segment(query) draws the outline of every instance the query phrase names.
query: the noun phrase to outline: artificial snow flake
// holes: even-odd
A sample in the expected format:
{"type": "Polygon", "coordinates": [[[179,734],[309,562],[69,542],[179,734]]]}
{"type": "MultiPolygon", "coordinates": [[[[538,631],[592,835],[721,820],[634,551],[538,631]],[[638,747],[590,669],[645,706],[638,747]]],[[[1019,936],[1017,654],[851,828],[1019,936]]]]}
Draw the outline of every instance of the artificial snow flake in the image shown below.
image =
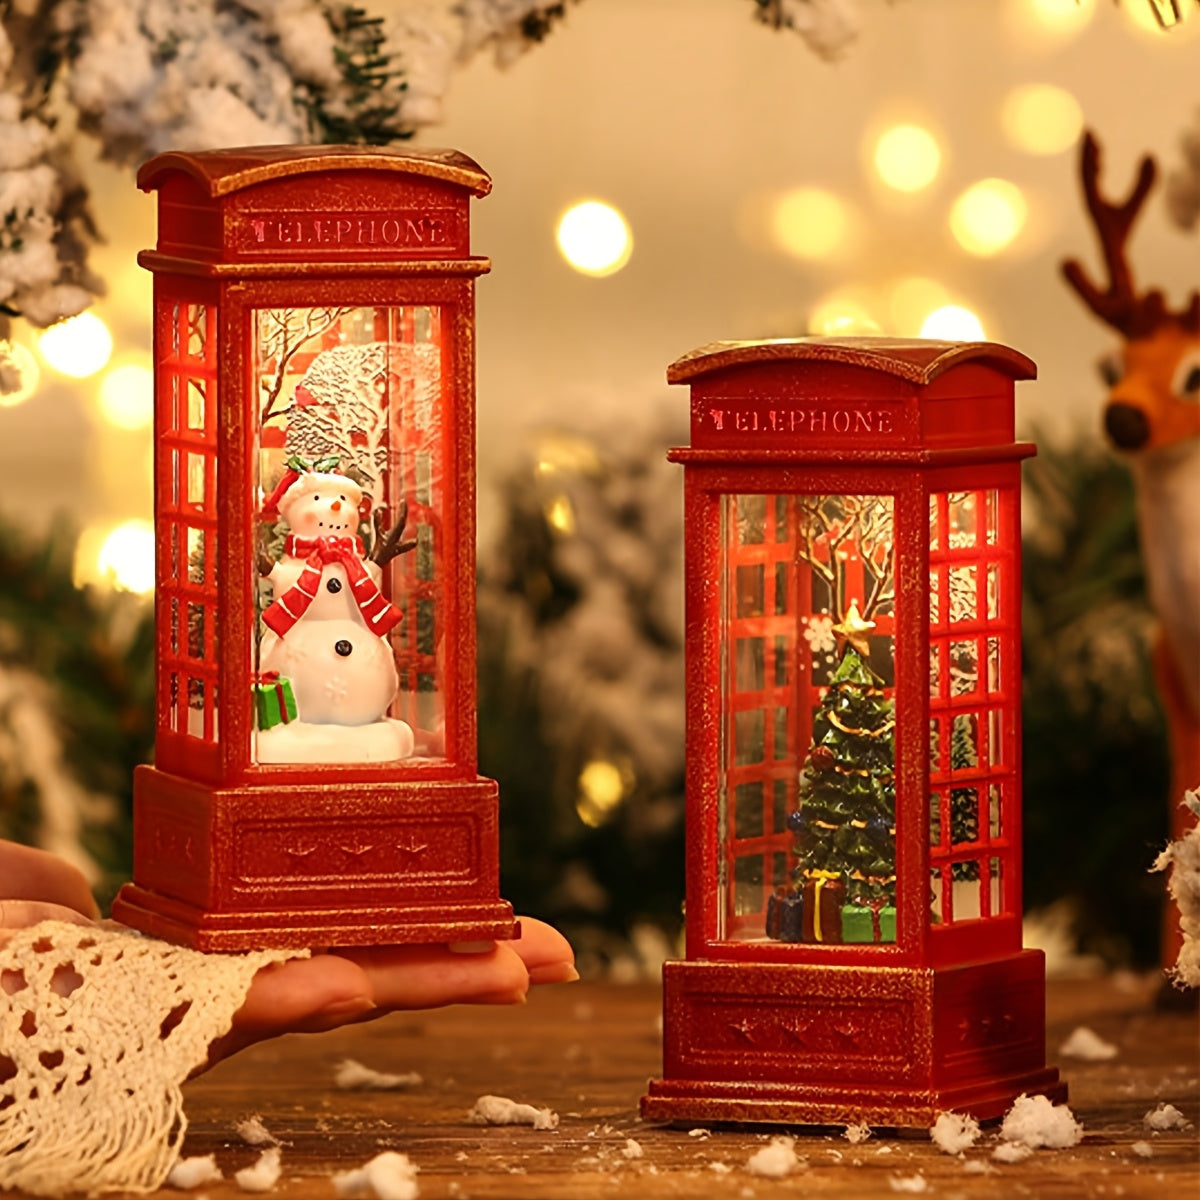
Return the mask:
{"type": "Polygon", "coordinates": [[[1055,1105],[1044,1095],[1029,1095],[1021,1094],[1014,1102],[1005,1116],[1000,1129],[1000,1136],[1004,1142],[1020,1144],[1032,1148],[1063,1148],[1075,1145],[1083,1138],[1083,1128],[1066,1105],[1055,1105]]]}
{"type": "Polygon", "coordinates": [[[830,653],[836,648],[836,640],[832,631],[833,621],[831,617],[827,615],[812,617],[808,620],[803,631],[803,636],[808,643],[813,654],[830,653]]]}
{"type": "Polygon", "coordinates": [[[993,1149],[992,1158],[999,1162],[1011,1164],[1023,1161],[1033,1154],[1033,1147],[1020,1142],[1002,1142],[993,1149]]]}
{"type": "Polygon", "coordinates": [[[889,1176],[889,1185],[892,1191],[903,1193],[916,1194],[924,1193],[928,1188],[928,1183],[925,1177],[918,1172],[910,1176],[889,1176]]]}
{"type": "Polygon", "coordinates": [[[368,1067],[353,1059],[342,1059],[335,1070],[335,1085],[342,1089],[373,1090],[388,1090],[418,1086],[424,1081],[418,1072],[394,1073],[381,1072],[368,1067]]]}
{"type": "Polygon", "coordinates": [[[771,1139],[768,1145],[755,1152],[748,1160],[746,1166],[750,1174],[767,1178],[783,1178],[791,1174],[803,1165],[794,1150],[795,1138],[780,1136],[771,1139]]]}
{"type": "Polygon", "coordinates": [[[224,1177],[216,1164],[214,1155],[210,1154],[205,1156],[193,1156],[180,1159],[172,1168],[167,1177],[166,1184],[171,1187],[182,1190],[191,1190],[205,1184],[219,1182],[224,1177]]]}
{"type": "Polygon", "coordinates": [[[485,1095],[478,1098],[468,1114],[468,1119],[476,1124],[497,1125],[529,1125],[538,1130],[548,1130],[558,1128],[559,1115],[548,1108],[541,1108],[493,1095],[485,1095]]]}
{"type": "Polygon", "coordinates": [[[1156,1108],[1146,1113],[1143,1119],[1143,1123],[1146,1128],[1158,1131],[1189,1128],[1190,1124],[1182,1112],[1173,1105],[1165,1102],[1159,1104],[1156,1108]]]}
{"type": "Polygon", "coordinates": [[[847,1125],[843,1132],[842,1136],[852,1144],[857,1144],[867,1141],[871,1136],[871,1128],[865,1123],[847,1125]]]}
{"type": "Polygon", "coordinates": [[[1059,1053],[1064,1056],[1087,1061],[1101,1061],[1115,1058],[1119,1049],[1113,1044],[1106,1041],[1086,1026],[1077,1026],[1059,1048],[1059,1053]]]}
{"type": "Polygon", "coordinates": [[[792,29],[802,37],[812,51],[825,60],[832,61],[842,56],[858,35],[860,23],[857,8],[850,0],[756,0],[758,20],[777,28],[792,29]]]}
{"type": "Polygon", "coordinates": [[[282,1173],[281,1149],[277,1146],[272,1146],[263,1150],[255,1163],[236,1172],[235,1180],[240,1190],[252,1192],[264,1192],[272,1190],[278,1182],[282,1173]]]}
{"type": "Polygon", "coordinates": [[[264,1147],[277,1145],[277,1140],[268,1130],[259,1116],[253,1115],[237,1123],[235,1131],[240,1140],[249,1146],[264,1147]]]}
{"type": "Polygon", "coordinates": [[[957,1155],[974,1145],[980,1135],[980,1127],[978,1121],[970,1115],[951,1112],[941,1112],[930,1130],[930,1138],[942,1153],[957,1155]]]}
{"type": "Polygon", "coordinates": [[[388,1150],[376,1156],[360,1168],[335,1174],[332,1179],[336,1194],[346,1200],[374,1197],[378,1200],[416,1200],[419,1190],[416,1178],[419,1168],[404,1154],[388,1150]]]}

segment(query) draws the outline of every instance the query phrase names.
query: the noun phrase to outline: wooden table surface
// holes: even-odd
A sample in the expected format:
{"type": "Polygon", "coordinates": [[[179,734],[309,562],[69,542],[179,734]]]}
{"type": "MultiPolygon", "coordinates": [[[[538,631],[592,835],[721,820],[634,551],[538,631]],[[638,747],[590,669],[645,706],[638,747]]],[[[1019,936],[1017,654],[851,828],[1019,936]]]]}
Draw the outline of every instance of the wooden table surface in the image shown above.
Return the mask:
{"type": "Polygon", "coordinates": [[[459,1008],[404,1014],[325,1034],[284,1038],[254,1047],[186,1085],[187,1155],[215,1155],[226,1181],[199,1187],[196,1200],[245,1197],[232,1175],[259,1155],[236,1135],[237,1123],[255,1115],[282,1144],[283,1177],[271,1193],[285,1200],[332,1200],[334,1174],[355,1169],[386,1149],[404,1152],[419,1168],[419,1200],[584,1200],[621,1195],[755,1200],[787,1195],[817,1195],[858,1200],[918,1193],[948,1198],[1077,1197],[1200,1198],[1200,1022],[1195,1011],[1160,1012],[1152,1005],[1154,982],[1116,977],[1048,985],[1048,1046],[1070,1086],[1069,1106],[1087,1130],[1081,1145],[1063,1151],[1040,1150],[1018,1165],[993,1162],[994,1128],[962,1158],[942,1154],[921,1130],[851,1144],[839,1130],[694,1129],[644,1125],[636,1113],[645,1082],[660,1069],[659,989],[652,985],[582,984],[538,989],[523,1008],[459,1008]],[[466,1118],[477,1097],[494,1093],[559,1113],[557,1130],[480,1126],[466,1118]],[[423,1082],[401,1091],[348,1091],[335,1086],[335,1068],[347,1057],[385,1073],[419,1072],[423,1082]],[[778,1133],[796,1133],[795,1149],[806,1165],[782,1181],[749,1173],[747,1160],[778,1133]],[[1081,1023],[1120,1049],[1108,1062],[1063,1061],[1053,1051],[1081,1023]],[[1155,1133],[1144,1127],[1143,1116],[1164,1101],[1183,1111],[1192,1128],[1155,1133]]]}
{"type": "Polygon", "coordinates": [[[634,1197],[765,1197],[798,1193],[861,1198],[904,1194],[922,1186],[914,1177],[923,1176],[925,1194],[947,1197],[1200,1197],[1200,1053],[1196,1012],[1157,1013],[1150,1002],[1152,983],[1117,979],[1051,983],[1048,990],[1048,1044],[1070,1087],[1070,1106],[1087,1130],[1082,1144],[1066,1151],[1040,1150],[1022,1164],[993,1164],[994,1130],[962,1160],[941,1153],[920,1132],[851,1144],[834,1129],[799,1134],[795,1147],[808,1166],[783,1181],[753,1176],[745,1163],[778,1130],[726,1129],[704,1132],[643,1125],[636,1111],[646,1080],[660,1069],[659,990],[653,985],[582,984],[538,989],[523,1008],[468,1008],[393,1015],[380,1021],[322,1035],[296,1036],[257,1046],[187,1085],[187,1154],[215,1154],[229,1181],[199,1189],[210,1200],[242,1195],[231,1175],[258,1155],[235,1136],[236,1122],[255,1114],[283,1144],[284,1175],[274,1193],[295,1200],[334,1196],[331,1175],[357,1167],[387,1148],[404,1152],[419,1166],[420,1200],[586,1200],[629,1192],[634,1197]],[[561,1125],[554,1131],[472,1125],[466,1115],[478,1096],[491,1093],[557,1111],[561,1125]],[[378,1071],[420,1073],[424,1082],[405,1091],[345,1091],[333,1085],[335,1067],[348,1056],[378,1071]],[[1080,1023],[1121,1048],[1116,1058],[1101,1062],[1062,1061],[1053,1050],[1080,1023]],[[1194,1128],[1153,1134],[1143,1127],[1143,1116],[1162,1101],[1176,1105],[1194,1128]],[[637,1141],[643,1156],[626,1158],[627,1138],[637,1141]],[[1132,1146],[1149,1142],[1153,1156],[1141,1157],[1132,1146]],[[965,1162],[986,1165],[987,1173],[974,1173],[965,1162]]]}

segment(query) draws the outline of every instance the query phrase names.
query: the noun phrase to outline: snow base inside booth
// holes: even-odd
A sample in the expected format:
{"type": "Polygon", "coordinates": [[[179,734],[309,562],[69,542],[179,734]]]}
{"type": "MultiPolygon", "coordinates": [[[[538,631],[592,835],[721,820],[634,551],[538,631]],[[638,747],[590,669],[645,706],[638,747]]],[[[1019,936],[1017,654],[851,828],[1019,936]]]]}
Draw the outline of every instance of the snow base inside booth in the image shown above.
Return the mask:
{"type": "Polygon", "coordinates": [[[386,762],[411,757],[416,742],[412,729],[406,722],[391,717],[363,725],[349,726],[311,723],[299,720],[255,732],[256,762],[269,764],[386,762]]]}

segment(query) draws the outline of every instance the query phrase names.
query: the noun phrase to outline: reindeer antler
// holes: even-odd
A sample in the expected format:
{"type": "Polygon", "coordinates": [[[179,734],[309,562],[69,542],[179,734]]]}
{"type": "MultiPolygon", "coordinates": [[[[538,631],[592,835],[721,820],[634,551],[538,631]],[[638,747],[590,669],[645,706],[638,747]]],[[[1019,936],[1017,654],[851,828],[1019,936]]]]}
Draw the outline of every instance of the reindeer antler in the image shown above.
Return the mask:
{"type": "Polygon", "coordinates": [[[1078,259],[1065,260],[1061,267],[1065,278],[1094,313],[1128,340],[1145,336],[1164,323],[1174,321],[1191,328],[1200,328],[1200,294],[1193,293],[1187,307],[1177,313],[1168,312],[1162,291],[1152,289],[1140,295],[1136,291],[1125,251],[1131,228],[1156,178],[1156,164],[1148,154],[1141,159],[1133,188],[1123,203],[1111,203],[1101,195],[1098,184],[1100,168],[1100,146],[1093,133],[1087,130],[1082,143],[1080,169],[1086,203],[1099,240],[1108,276],[1108,289],[1102,290],[1089,279],[1078,259]]]}

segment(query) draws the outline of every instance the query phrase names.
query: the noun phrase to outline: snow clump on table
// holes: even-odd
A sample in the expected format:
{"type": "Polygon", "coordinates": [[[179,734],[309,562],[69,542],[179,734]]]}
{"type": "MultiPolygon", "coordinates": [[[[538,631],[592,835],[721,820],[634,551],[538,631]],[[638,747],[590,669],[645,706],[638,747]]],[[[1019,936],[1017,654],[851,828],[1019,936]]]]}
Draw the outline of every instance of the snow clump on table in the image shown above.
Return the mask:
{"type": "Polygon", "coordinates": [[[750,1174],[767,1178],[783,1178],[795,1171],[802,1165],[794,1150],[795,1138],[780,1136],[772,1138],[768,1145],[755,1152],[748,1160],[747,1169],[750,1174]]]}
{"type": "Polygon", "coordinates": [[[947,1154],[954,1155],[960,1154],[975,1144],[980,1135],[980,1127],[978,1121],[970,1115],[951,1112],[941,1112],[930,1130],[931,1139],[938,1149],[947,1154]]]}
{"type": "Polygon", "coordinates": [[[387,1150],[373,1158],[362,1167],[333,1175],[333,1184],[337,1195],[345,1200],[373,1197],[377,1200],[416,1200],[419,1190],[416,1178],[418,1167],[404,1154],[387,1150]]]}
{"type": "Polygon", "coordinates": [[[468,1114],[468,1119],[474,1124],[499,1125],[531,1125],[534,1129],[547,1130],[558,1128],[559,1115],[548,1108],[541,1109],[503,1097],[491,1095],[485,1095],[478,1098],[468,1114]]]}
{"type": "Polygon", "coordinates": [[[1034,1149],[1043,1147],[1056,1149],[1074,1146],[1082,1140],[1083,1128],[1066,1105],[1055,1105],[1044,1095],[1022,1095],[1016,1099],[1006,1115],[1000,1129],[1000,1137],[1005,1142],[1014,1143],[1034,1149]]]}

